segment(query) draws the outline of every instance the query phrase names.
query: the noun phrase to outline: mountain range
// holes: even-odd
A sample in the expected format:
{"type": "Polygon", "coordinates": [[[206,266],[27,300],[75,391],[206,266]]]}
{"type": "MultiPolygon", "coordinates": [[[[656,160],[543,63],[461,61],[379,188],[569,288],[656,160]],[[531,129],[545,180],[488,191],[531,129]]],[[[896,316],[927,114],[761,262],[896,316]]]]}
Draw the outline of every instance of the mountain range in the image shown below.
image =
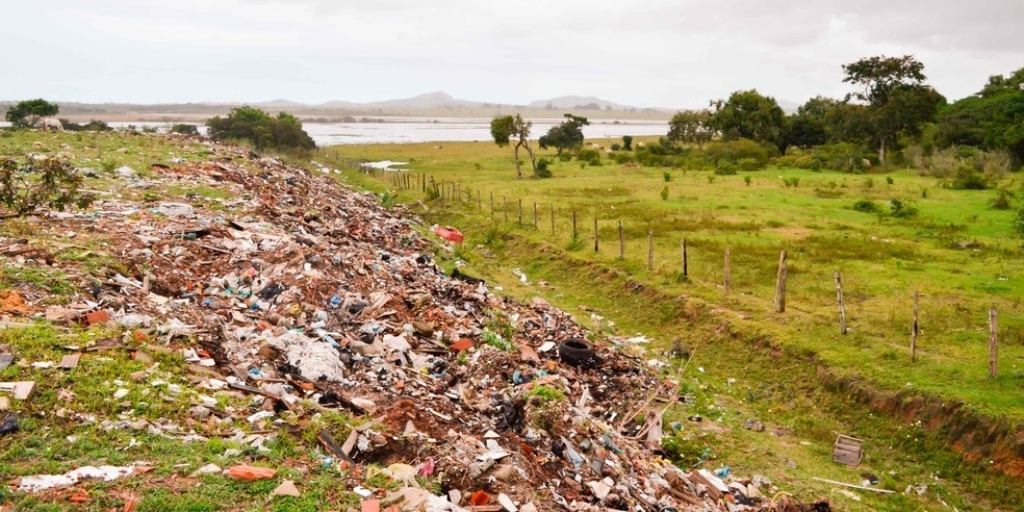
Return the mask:
{"type": "MultiPolygon", "coordinates": [[[[277,99],[269,101],[249,104],[254,107],[269,108],[342,109],[422,109],[449,108],[480,108],[510,106],[516,106],[497,103],[460,99],[441,91],[436,91],[408,98],[362,103],[343,101],[331,101],[320,104],[306,104],[283,99],[277,99]]],[[[642,108],[615,103],[592,96],[562,96],[554,98],[534,101],[526,105],[527,108],[548,109],[619,110],[627,111],[646,110],[642,108]]],[[[658,108],[648,110],[672,111],[677,109],[658,108]]]]}

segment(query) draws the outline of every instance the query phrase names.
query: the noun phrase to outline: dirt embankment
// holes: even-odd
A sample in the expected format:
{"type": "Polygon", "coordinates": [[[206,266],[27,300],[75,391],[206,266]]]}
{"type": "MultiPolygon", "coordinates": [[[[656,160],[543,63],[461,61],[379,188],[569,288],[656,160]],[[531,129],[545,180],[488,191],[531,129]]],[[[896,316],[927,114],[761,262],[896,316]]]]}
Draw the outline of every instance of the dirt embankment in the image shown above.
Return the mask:
{"type": "Polygon", "coordinates": [[[961,402],[951,402],[915,391],[891,391],[879,390],[858,377],[846,377],[836,375],[823,366],[818,366],[818,378],[828,389],[851,397],[877,411],[885,413],[908,423],[920,422],[923,429],[941,436],[947,446],[962,454],[965,460],[983,463],[994,469],[1014,477],[1024,477],[1024,427],[1012,424],[1004,418],[989,418],[975,411],[961,402]]]}

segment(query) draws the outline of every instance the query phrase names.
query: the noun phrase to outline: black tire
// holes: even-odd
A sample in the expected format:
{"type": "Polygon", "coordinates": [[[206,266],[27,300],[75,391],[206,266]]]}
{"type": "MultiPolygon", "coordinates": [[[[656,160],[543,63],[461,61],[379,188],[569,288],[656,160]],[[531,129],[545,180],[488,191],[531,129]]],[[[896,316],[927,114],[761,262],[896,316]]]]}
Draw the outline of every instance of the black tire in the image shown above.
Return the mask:
{"type": "Polygon", "coordinates": [[[593,345],[583,338],[570,338],[563,341],[559,344],[559,355],[560,359],[568,364],[575,366],[588,366],[594,364],[597,360],[593,345]]]}

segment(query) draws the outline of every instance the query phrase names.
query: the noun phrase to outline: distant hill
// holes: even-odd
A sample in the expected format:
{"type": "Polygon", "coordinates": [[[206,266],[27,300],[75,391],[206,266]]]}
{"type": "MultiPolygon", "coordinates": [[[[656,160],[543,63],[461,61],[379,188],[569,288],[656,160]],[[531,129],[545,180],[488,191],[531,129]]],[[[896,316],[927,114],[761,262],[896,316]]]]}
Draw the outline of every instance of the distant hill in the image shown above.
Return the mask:
{"type": "Polygon", "coordinates": [[[310,106],[303,103],[282,99],[275,99],[269,101],[251,104],[252,107],[269,108],[302,108],[310,106]]]}
{"type": "Polygon", "coordinates": [[[378,108],[444,108],[448,107],[457,108],[469,108],[481,106],[481,102],[457,99],[449,94],[439,91],[424,94],[404,99],[396,99],[370,103],[361,105],[378,108]]]}
{"type": "Polygon", "coordinates": [[[577,96],[569,95],[543,100],[539,100],[529,103],[527,106],[531,108],[546,109],[578,109],[601,110],[629,110],[638,108],[612,102],[593,96],[577,96]]]}

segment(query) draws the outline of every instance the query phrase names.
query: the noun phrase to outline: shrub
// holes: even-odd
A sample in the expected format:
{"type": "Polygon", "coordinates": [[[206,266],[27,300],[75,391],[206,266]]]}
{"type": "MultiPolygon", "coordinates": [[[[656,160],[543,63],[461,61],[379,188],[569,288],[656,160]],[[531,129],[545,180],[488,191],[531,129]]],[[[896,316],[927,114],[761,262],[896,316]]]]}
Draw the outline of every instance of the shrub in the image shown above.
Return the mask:
{"type": "Polygon", "coordinates": [[[710,174],[706,176],[706,178],[708,183],[712,185],[715,180],[716,176],[711,174],[710,174]]]}
{"type": "Polygon", "coordinates": [[[783,181],[785,186],[788,187],[794,187],[794,188],[798,187],[800,181],[798,177],[791,177],[787,178],[784,178],[783,181]]]}
{"type": "Polygon", "coordinates": [[[890,215],[897,218],[906,218],[916,216],[919,210],[908,202],[906,202],[899,199],[891,199],[889,202],[890,215]]]}
{"type": "Polygon", "coordinates": [[[595,167],[599,167],[602,166],[602,162],[600,158],[601,157],[596,157],[592,158],[587,161],[588,165],[595,167]]]}
{"type": "Polygon", "coordinates": [[[867,177],[869,178],[865,178],[863,182],[864,188],[869,189],[873,188],[874,182],[873,178],[867,177]]]}
{"type": "Polygon", "coordinates": [[[1011,205],[1010,201],[1014,196],[1013,192],[1005,188],[999,188],[995,197],[990,202],[991,208],[999,210],[1007,210],[1011,209],[1011,205]]]}
{"type": "Polygon", "coordinates": [[[563,162],[567,162],[571,160],[572,159],[572,155],[568,153],[563,153],[559,155],[558,156],[559,161],[563,162]]]}
{"type": "Polygon", "coordinates": [[[894,184],[894,180],[891,176],[887,176],[886,179],[886,181],[888,185],[892,185],[894,184]]]}
{"type": "Polygon", "coordinates": [[[877,213],[881,211],[880,207],[872,201],[868,200],[859,200],[852,205],[852,210],[865,213],[877,213]]]}
{"type": "Polygon", "coordinates": [[[277,117],[272,117],[262,110],[246,106],[233,109],[225,119],[217,116],[207,121],[210,137],[219,140],[232,139],[249,141],[258,149],[271,149],[308,151],[316,147],[311,137],[303,130],[301,121],[288,113],[280,112],[277,117]]]}
{"type": "Polygon", "coordinates": [[[745,171],[755,171],[763,168],[764,166],[754,158],[742,158],[737,163],[740,170],[745,171]]]}
{"type": "Polygon", "coordinates": [[[722,160],[718,162],[715,169],[714,173],[717,175],[736,175],[738,171],[737,170],[737,166],[731,162],[722,160]]]}
{"type": "Polygon", "coordinates": [[[600,160],[600,154],[597,150],[593,149],[585,148],[587,149],[580,149],[577,153],[577,159],[580,161],[585,161],[589,162],[595,159],[600,160]]]}
{"type": "Polygon", "coordinates": [[[664,186],[660,193],[662,200],[667,200],[669,195],[669,190],[668,185],[664,186]]]}
{"type": "Polygon", "coordinates": [[[957,169],[950,188],[962,190],[984,190],[989,188],[988,180],[970,164],[965,163],[960,165],[957,169]]]}
{"type": "Polygon", "coordinates": [[[634,161],[633,155],[629,153],[617,153],[612,156],[613,161],[618,164],[630,163],[634,161]]]}
{"type": "Polygon", "coordinates": [[[632,145],[633,137],[628,135],[624,135],[622,138],[623,142],[623,146],[622,146],[624,150],[628,151],[632,150],[632,145]]]}
{"type": "Polygon", "coordinates": [[[754,141],[747,139],[739,139],[726,142],[716,142],[708,145],[705,151],[705,157],[713,164],[717,165],[720,161],[724,161],[735,164],[744,159],[752,159],[756,161],[759,168],[766,166],[769,160],[769,154],[766,149],[754,141]]]}
{"type": "Polygon", "coordinates": [[[542,179],[549,178],[553,176],[552,172],[549,167],[551,162],[547,158],[542,158],[537,161],[536,172],[536,176],[542,179]]]}
{"type": "Polygon", "coordinates": [[[745,184],[748,186],[750,186],[752,182],[752,177],[749,175],[747,175],[743,177],[745,184]]]}
{"type": "Polygon", "coordinates": [[[1021,206],[1017,211],[1013,221],[1013,227],[1015,232],[1020,236],[1024,237],[1024,206],[1021,206]]]}
{"type": "Polygon", "coordinates": [[[82,209],[92,203],[92,196],[81,192],[83,177],[75,171],[74,166],[65,161],[51,158],[40,160],[29,159],[27,163],[22,164],[12,158],[0,158],[0,201],[10,212],[1,216],[14,217],[28,215],[45,206],[60,211],[71,205],[76,205],[82,209]]]}
{"type": "Polygon", "coordinates": [[[622,148],[623,147],[619,144],[617,143],[613,143],[610,145],[610,149],[613,151],[620,151],[622,148]]]}
{"type": "Polygon", "coordinates": [[[170,132],[185,135],[192,136],[196,136],[200,135],[200,133],[197,126],[193,124],[181,123],[175,123],[170,128],[170,132]]]}
{"type": "Polygon", "coordinates": [[[666,171],[664,171],[663,174],[663,178],[666,183],[670,182],[672,177],[670,172],[666,171]]]}

